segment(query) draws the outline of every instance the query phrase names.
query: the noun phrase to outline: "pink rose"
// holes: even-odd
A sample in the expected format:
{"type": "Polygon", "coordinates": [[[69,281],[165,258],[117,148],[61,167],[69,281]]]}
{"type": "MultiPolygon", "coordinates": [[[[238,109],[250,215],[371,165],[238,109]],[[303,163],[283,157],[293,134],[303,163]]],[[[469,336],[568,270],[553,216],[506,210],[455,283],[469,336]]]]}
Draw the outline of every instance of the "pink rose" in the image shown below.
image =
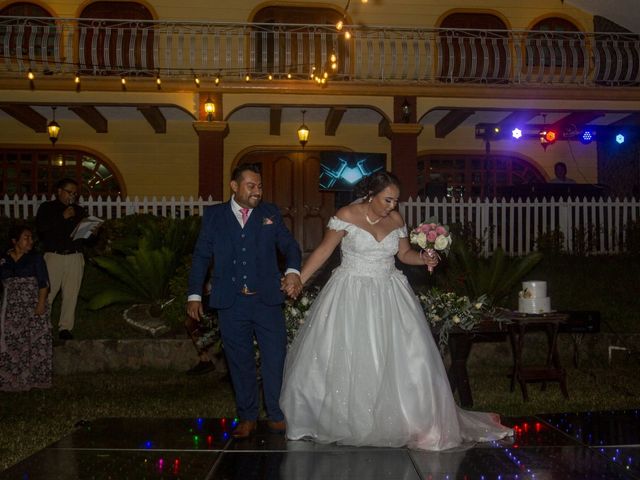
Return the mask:
{"type": "Polygon", "coordinates": [[[431,243],[435,242],[435,241],[438,236],[435,230],[432,230],[427,233],[427,241],[431,243]]]}
{"type": "Polygon", "coordinates": [[[448,233],[444,227],[442,226],[438,226],[436,229],[436,233],[439,235],[448,235],[448,233]]]}
{"type": "Polygon", "coordinates": [[[425,233],[428,233],[431,229],[429,224],[424,224],[420,226],[421,231],[425,233]]]}
{"type": "Polygon", "coordinates": [[[437,224],[435,223],[430,223],[429,225],[432,230],[435,230],[437,228],[437,224]]]}

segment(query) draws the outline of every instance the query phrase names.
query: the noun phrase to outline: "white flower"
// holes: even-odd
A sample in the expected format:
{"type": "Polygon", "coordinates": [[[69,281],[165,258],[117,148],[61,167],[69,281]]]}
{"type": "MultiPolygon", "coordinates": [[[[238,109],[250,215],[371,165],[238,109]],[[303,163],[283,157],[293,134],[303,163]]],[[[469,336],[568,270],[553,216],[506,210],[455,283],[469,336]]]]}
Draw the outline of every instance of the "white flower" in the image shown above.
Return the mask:
{"type": "Polygon", "coordinates": [[[302,298],[300,302],[302,306],[306,306],[310,303],[308,298],[306,296],[302,298]]]}
{"type": "Polygon", "coordinates": [[[450,242],[449,237],[447,237],[443,235],[439,235],[436,239],[434,243],[434,248],[441,251],[446,249],[450,244],[450,242]]]}
{"type": "Polygon", "coordinates": [[[479,302],[474,305],[477,310],[478,308],[478,310],[482,308],[483,304],[482,302],[479,302]]]}
{"type": "Polygon", "coordinates": [[[452,318],[452,321],[457,324],[460,323],[461,320],[459,316],[458,315],[454,315],[452,318]]]}
{"type": "Polygon", "coordinates": [[[298,317],[300,314],[299,310],[294,307],[293,306],[290,310],[290,313],[292,317],[298,317]]]}
{"type": "Polygon", "coordinates": [[[441,320],[441,317],[437,315],[433,314],[435,315],[432,315],[432,319],[435,323],[436,322],[441,320]]]}
{"type": "Polygon", "coordinates": [[[425,233],[424,232],[420,232],[420,233],[414,236],[414,243],[416,243],[420,248],[425,249],[427,248],[427,238],[425,233]]]}

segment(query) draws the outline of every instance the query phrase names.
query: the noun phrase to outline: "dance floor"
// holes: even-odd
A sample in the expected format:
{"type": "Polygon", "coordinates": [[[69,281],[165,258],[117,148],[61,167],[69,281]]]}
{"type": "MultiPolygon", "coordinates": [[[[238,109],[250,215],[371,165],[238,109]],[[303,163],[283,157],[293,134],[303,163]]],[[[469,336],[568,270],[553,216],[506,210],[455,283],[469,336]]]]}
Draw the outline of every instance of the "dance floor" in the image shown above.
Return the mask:
{"type": "Polygon", "coordinates": [[[437,453],[394,448],[353,447],[286,441],[283,436],[269,433],[264,424],[260,424],[256,435],[247,440],[234,440],[229,436],[235,422],[230,419],[105,418],[81,423],[72,433],[1,473],[0,479],[189,479],[241,480],[274,479],[292,480],[321,479],[405,480],[450,479],[519,479],[640,479],[640,410],[557,414],[503,419],[517,431],[513,440],[471,445],[451,451],[437,453]]]}

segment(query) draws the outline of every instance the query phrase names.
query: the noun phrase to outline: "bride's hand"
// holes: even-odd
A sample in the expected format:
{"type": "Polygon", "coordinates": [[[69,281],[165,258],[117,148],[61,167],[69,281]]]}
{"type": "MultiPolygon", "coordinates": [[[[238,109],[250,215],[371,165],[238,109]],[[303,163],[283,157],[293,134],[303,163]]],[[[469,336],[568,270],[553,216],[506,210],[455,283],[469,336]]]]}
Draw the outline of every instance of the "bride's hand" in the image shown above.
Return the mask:
{"type": "Polygon", "coordinates": [[[431,270],[437,266],[439,262],[439,257],[435,250],[428,250],[420,252],[420,256],[426,266],[431,270]]]}

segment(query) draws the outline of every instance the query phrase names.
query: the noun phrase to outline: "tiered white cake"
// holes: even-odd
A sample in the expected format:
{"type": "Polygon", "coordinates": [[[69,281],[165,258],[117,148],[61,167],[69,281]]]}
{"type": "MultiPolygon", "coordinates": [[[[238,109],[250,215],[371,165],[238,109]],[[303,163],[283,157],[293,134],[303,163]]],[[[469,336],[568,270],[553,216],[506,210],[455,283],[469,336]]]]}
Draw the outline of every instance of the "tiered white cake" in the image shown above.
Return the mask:
{"type": "Polygon", "coordinates": [[[522,289],[519,293],[519,312],[533,314],[551,312],[550,303],[550,297],[547,296],[547,285],[545,281],[530,281],[522,283],[522,289]]]}

